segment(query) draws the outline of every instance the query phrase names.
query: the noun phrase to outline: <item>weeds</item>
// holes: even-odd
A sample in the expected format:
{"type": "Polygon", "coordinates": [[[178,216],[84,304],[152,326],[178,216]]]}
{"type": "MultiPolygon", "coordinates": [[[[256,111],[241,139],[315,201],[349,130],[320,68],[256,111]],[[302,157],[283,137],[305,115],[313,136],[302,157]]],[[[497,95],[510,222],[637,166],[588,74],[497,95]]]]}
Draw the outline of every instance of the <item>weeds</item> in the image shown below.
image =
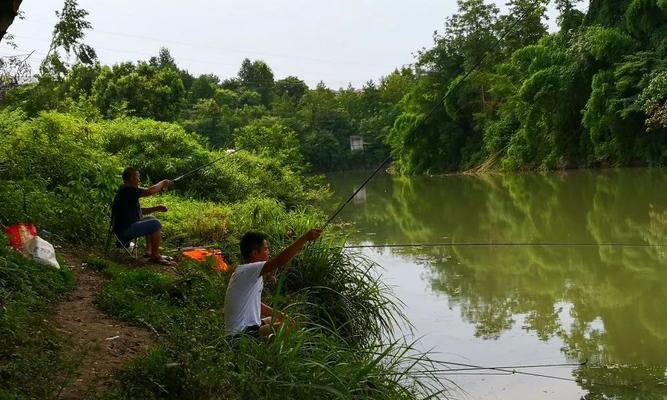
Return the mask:
{"type": "MultiPolygon", "coordinates": [[[[73,275],[64,265],[58,270],[28,260],[17,252],[9,249],[3,244],[0,248],[0,344],[0,399],[47,398],[57,391],[62,382],[53,378],[71,368],[71,363],[62,353],[62,341],[56,331],[46,319],[53,304],[66,292],[72,289],[74,285],[73,275]]],[[[0,234],[0,243],[7,243],[6,238],[0,234]]]]}

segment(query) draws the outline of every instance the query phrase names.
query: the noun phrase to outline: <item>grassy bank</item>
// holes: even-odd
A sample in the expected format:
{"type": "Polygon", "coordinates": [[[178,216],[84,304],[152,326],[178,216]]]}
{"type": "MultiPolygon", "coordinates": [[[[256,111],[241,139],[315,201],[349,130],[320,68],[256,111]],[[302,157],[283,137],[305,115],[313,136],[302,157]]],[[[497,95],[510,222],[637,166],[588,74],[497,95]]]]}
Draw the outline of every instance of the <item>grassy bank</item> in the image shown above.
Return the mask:
{"type": "Polygon", "coordinates": [[[129,365],[120,373],[111,399],[162,399],[336,398],[414,399],[444,393],[444,387],[413,379],[410,372],[429,367],[427,360],[415,360],[412,347],[400,341],[382,343],[382,335],[392,329],[400,314],[397,302],[380,280],[367,274],[370,263],[365,260],[350,258],[326,243],[318,243],[308,249],[296,260],[288,272],[267,285],[265,301],[287,312],[296,319],[299,329],[294,331],[279,331],[275,337],[267,342],[244,338],[234,340],[224,337],[222,308],[229,275],[212,272],[208,267],[193,263],[182,264],[175,275],[128,268],[101,259],[91,260],[90,265],[104,271],[109,281],[98,301],[106,312],[131,322],[149,327],[160,334],[160,343],[145,356],[129,365]],[[340,275],[335,280],[329,274],[340,275]]]}
{"type": "Polygon", "coordinates": [[[24,257],[6,246],[7,241],[5,236],[0,233],[0,344],[0,399],[16,399],[47,398],[59,392],[67,377],[67,372],[73,368],[72,354],[64,354],[63,339],[49,320],[54,305],[65,293],[73,288],[74,284],[73,276],[64,265],[58,270],[28,260],[24,257]]]}

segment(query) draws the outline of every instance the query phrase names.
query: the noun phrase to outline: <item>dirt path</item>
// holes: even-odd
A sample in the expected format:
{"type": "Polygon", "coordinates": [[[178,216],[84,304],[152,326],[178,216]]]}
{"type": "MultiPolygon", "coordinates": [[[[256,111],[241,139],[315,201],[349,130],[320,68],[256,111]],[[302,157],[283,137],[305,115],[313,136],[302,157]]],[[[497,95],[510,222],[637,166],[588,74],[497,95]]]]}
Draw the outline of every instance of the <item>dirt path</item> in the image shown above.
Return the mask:
{"type": "Polygon", "coordinates": [[[66,254],[65,258],[71,266],[77,281],[77,287],[57,308],[55,318],[56,328],[60,333],[69,336],[73,354],[78,355],[80,362],[78,368],[69,379],[69,383],[60,394],[60,399],[83,399],[98,397],[94,395],[108,390],[112,383],[112,373],[130,360],[145,352],[155,338],[153,333],[146,329],[129,325],[111,318],[102,312],[95,303],[96,296],[101,290],[104,280],[101,274],[82,265],[82,257],[75,254],[66,254]]]}

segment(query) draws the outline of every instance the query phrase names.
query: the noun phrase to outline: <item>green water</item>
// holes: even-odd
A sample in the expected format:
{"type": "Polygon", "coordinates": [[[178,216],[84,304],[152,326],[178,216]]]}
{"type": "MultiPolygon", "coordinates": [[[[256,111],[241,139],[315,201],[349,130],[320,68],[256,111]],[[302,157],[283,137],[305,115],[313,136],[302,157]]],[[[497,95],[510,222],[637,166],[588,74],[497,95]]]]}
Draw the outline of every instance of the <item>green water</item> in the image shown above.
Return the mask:
{"type": "MultiPolygon", "coordinates": [[[[453,397],[476,399],[666,399],[667,391],[667,247],[560,246],[490,247],[457,246],[436,248],[370,249],[360,250],[385,268],[383,275],[404,303],[422,348],[437,350],[439,359],[481,365],[501,365],[589,361],[585,367],[539,369],[530,371],[572,379],[576,382],[522,376],[472,375],[443,375],[466,391],[453,397]]],[[[386,175],[375,178],[341,214],[339,220],[353,222],[352,243],[372,244],[452,242],[459,243],[547,243],[667,245],[667,169],[634,169],[498,175],[395,178],[386,175]]],[[[335,195],[329,209],[351,194],[367,174],[349,173],[330,176],[335,195]]]]}

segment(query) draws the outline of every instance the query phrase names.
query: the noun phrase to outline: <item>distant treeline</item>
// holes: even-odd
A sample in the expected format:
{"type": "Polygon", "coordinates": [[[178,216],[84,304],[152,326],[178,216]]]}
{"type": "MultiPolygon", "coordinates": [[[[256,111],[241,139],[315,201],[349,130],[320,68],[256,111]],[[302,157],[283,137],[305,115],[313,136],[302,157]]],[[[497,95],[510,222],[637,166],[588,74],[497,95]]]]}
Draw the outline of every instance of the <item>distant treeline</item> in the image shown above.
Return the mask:
{"type": "Polygon", "coordinates": [[[444,31],[435,34],[433,48],[420,50],[414,66],[396,71],[359,89],[351,88],[334,90],[321,83],[312,90],[297,76],[276,80],[269,66],[263,61],[244,60],[237,77],[222,79],[214,75],[194,76],[178,67],[166,48],[150,60],[106,66],[97,63],[93,49],[82,43],[84,26],[78,35],[65,35],[70,41],[55,41],[35,81],[7,91],[2,106],[22,109],[29,117],[47,109],[76,114],[92,121],[130,116],[173,122],[208,139],[208,145],[217,148],[239,147],[280,159],[303,171],[326,171],[374,166],[392,152],[397,170],[406,173],[434,173],[479,167],[512,169],[545,169],[645,165],[664,165],[667,160],[667,3],[663,0],[592,0],[584,13],[569,0],[556,0],[559,32],[549,33],[544,22],[549,0],[509,0],[507,15],[483,0],[458,0],[458,13],[446,19],[444,31]],[[422,125],[422,120],[449,90],[448,100],[422,125]],[[351,150],[351,136],[363,137],[363,151],[351,150]],[[58,51],[75,54],[77,61],[69,65],[61,60],[58,51]],[[462,77],[483,58],[483,63],[462,83],[462,77]]]}

